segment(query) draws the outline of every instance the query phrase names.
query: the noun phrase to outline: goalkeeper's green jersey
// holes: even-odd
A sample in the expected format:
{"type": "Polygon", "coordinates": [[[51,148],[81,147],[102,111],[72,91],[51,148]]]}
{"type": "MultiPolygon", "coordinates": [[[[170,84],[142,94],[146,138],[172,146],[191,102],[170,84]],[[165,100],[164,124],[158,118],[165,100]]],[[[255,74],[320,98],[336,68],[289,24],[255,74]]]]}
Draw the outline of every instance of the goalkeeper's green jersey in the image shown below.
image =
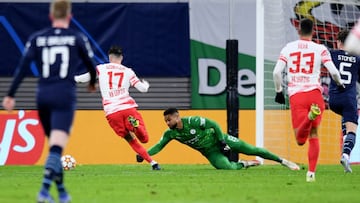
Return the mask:
{"type": "Polygon", "coordinates": [[[153,155],[159,152],[165,147],[167,143],[174,139],[200,152],[204,155],[211,151],[219,149],[219,141],[224,140],[224,136],[228,136],[223,133],[221,129],[217,123],[209,119],[198,116],[191,116],[189,117],[183,117],[181,118],[183,125],[183,129],[169,129],[165,131],[160,141],[148,150],[149,155],[153,155]]]}

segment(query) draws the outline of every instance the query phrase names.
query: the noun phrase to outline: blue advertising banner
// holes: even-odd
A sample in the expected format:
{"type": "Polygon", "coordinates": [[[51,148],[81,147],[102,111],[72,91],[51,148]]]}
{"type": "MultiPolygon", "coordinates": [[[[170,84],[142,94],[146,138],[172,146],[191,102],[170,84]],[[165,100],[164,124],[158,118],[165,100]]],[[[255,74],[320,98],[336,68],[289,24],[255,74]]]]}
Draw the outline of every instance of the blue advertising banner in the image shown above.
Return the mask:
{"type": "MultiPolygon", "coordinates": [[[[120,45],[123,49],[124,55],[124,59],[123,64],[132,68],[142,77],[147,77],[151,76],[160,77],[164,76],[181,77],[190,77],[190,48],[189,25],[189,8],[188,3],[73,3],[73,18],[71,24],[72,28],[82,31],[89,39],[94,50],[96,62],[99,63],[107,62],[107,49],[114,44],[120,45]]],[[[24,45],[31,33],[51,25],[49,18],[49,3],[0,3],[0,56],[0,76],[12,76],[22,52],[24,45]]],[[[33,64],[29,70],[29,75],[37,76],[37,68],[33,64]]]]}

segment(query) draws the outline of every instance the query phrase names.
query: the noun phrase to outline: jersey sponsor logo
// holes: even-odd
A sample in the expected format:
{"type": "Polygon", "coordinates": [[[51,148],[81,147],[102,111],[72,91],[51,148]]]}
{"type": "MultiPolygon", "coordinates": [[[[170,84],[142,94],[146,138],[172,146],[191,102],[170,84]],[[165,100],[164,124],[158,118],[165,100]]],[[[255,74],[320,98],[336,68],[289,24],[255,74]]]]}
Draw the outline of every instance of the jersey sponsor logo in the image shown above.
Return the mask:
{"type": "Polygon", "coordinates": [[[114,97],[125,94],[127,92],[125,88],[121,88],[119,89],[111,90],[107,93],[109,93],[109,97],[114,97]]]}
{"type": "Polygon", "coordinates": [[[185,144],[190,145],[197,143],[199,140],[200,139],[196,136],[188,140],[182,142],[185,144]]]}
{"type": "Polygon", "coordinates": [[[309,83],[310,81],[310,77],[306,76],[292,76],[291,78],[291,82],[296,83],[309,83]]]}
{"type": "Polygon", "coordinates": [[[36,111],[25,111],[21,110],[16,114],[0,114],[0,125],[2,126],[2,130],[0,136],[0,165],[8,165],[23,164],[28,165],[35,164],[41,156],[43,150],[45,139],[44,133],[41,125],[36,111]]]}

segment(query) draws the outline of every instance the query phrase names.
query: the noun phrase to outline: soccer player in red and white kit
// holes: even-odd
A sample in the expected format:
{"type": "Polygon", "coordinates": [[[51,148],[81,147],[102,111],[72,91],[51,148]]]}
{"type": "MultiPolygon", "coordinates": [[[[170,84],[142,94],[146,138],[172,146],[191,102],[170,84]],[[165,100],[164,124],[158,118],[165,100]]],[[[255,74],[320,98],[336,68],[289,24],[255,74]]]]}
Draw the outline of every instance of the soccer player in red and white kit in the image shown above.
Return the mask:
{"type": "Polygon", "coordinates": [[[117,135],[125,139],[135,152],[136,152],[148,162],[152,165],[152,170],[159,170],[160,168],[157,162],[152,159],[145,148],[137,141],[136,137],[143,143],[147,143],[149,138],[141,115],[137,110],[138,105],[135,101],[129,94],[129,87],[132,86],[141,92],[147,92],[150,84],[144,80],[140,80],[132,69],[121,64],[123,59],[122,50],[119,46],[112,46],[108,52],[110,63],[101,64],[96,67],[98,75],[99,85],[101,91],[103,107],[109,124],[113,129],[117,135]]]}
{"type": "Polygon", "coordinates": [[[286,68],[288,87],[287,92],[289,96],[292,119],[292,123],[298,146],[304,145],[309,137],[308,162],[309,166],[306,176],[306,182],[315,182],[315,175],[316,167],[320,150],[318,136],[318,130],[322,117],[322,113],[325,108],[325,104],[322,95],[322,88],[320,82],[320,75],[321,63],[325,66],[340,89],[343,87],[341,80],[340,75],[331,59],[331,56],[327,48],[323,45],[317,44],[311,41],[313,33],[313,22],[309,19],[302,19],[300,23],[299,34],[300,39],[289,43],[281,50],[280,56],[276,64],[273,72],[273,76],[276,94],[275,101],[281,104],[285,104],[285,99],[282,86],[282,71],[286,68]]]}

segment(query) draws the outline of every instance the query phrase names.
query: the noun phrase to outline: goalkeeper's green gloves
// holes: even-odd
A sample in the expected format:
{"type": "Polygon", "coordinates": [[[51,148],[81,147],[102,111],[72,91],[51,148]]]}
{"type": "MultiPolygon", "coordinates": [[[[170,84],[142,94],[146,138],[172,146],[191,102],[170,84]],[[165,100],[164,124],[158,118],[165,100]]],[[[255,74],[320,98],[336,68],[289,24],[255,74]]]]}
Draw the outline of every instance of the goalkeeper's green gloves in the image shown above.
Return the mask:
{"type": "Polygon", "coordinates": [[[224,155],[228,156],[230,153],[231,148],[227,144],[225,141],[226,140],[221,140],[220,143],[220,150],[224,155]]]}

